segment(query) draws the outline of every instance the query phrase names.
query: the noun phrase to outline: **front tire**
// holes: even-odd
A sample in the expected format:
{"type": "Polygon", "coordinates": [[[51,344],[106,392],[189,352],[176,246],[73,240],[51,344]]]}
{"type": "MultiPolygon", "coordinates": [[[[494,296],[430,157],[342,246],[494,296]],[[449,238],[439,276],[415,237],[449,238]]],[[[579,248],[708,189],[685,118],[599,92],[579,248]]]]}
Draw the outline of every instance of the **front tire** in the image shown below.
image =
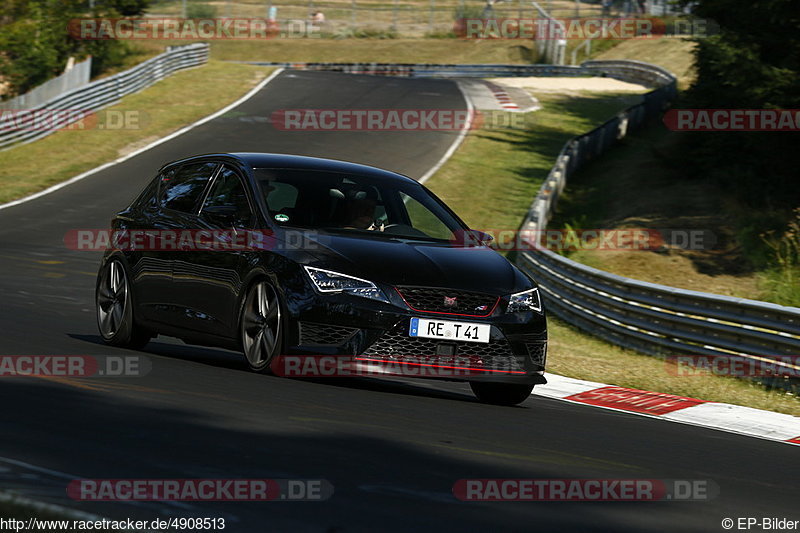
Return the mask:
{"type": "Polygon", "coordinates": [[[516,405],[521,403],[530,396],[534,386],[533,384],[518,384],[504,383],[482,382],[470,382],[470,387],[480,402],[496,405],[511,406],[516,405]]]}
{"type": "Polygon", "coordinates": [[[152,337],[150,333],[136,324],[134,317],[134,309],[131,287],[126,270],[121,261],[117,259],[113,259],[104,265],[98,277],[96,289],[96,311],[99,330],[104,341],[109,345],[137,349],[142,349],[152,337]]]}
{"type": "Polygon", "coordinates": [[[250,288],[245,299],[241,315],[240,332],[241,347],[251,370],[262,373],[271,373],[270,364],[279,353],[282,347],[283,331],[282,312],[279,298],[276,290],[271,284],[265,281],[258,281],[250,288]]]}

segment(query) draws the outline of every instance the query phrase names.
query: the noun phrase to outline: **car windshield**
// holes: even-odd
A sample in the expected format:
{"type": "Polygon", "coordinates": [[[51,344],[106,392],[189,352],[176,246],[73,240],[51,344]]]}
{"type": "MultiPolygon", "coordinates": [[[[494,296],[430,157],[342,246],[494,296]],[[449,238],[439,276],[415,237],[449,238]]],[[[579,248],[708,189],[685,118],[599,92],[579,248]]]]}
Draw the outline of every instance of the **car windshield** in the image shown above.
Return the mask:
{"type": "Polygon", "coordinates": [[[343,173],[312,170],[282,169],[256,169],[255,172],[270,216],[278,225],[332,232],[338,232],[424,240],[449,241],[466,228],[428,192],[420,184],[391,180],[383,180],[343,173]]]}

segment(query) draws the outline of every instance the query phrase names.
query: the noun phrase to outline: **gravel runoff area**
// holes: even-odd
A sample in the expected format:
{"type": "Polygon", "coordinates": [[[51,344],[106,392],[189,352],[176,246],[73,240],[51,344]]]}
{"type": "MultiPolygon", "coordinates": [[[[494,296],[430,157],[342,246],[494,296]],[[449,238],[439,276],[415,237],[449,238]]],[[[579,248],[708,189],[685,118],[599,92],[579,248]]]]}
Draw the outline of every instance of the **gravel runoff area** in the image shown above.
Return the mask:
{"type": "Polygon", "coordinates": [[[519,78],[497,78],[490,81],[510,87],[515,87],[540,92],[588,91],[593,92],[622,92],[641,93],[647,90],[644,86],[605,77],[521,77],[519,78]]]}

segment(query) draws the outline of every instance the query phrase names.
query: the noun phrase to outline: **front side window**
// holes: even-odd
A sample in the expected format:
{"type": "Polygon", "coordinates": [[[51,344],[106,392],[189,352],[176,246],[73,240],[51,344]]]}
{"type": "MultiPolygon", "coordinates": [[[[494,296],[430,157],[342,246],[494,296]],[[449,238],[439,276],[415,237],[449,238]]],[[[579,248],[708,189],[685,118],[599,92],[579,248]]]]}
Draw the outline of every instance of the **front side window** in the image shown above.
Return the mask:
{"type": "Polygon", "coordinates": [[[203,207],[204,211],[215,208],[230,208],[233,217],[234,225],[241,227],[247,226],[252,217],[251,211],[246,192],[242,181],[236,172],[224,165],[215,180],[204,202],[203,207]]]}
{"type": "Polygon", "coordinates": [[[270,212],[281,212],[287,209],[294,209],[296,205],[298,193],[298,189],[294,186],[288,183],[272,180],[264,191],[266,203],[270,212]]]}
{"type": "Polygon", "coordinates": [[[196,212],[198,202],[207,184],[218,164],[214,162],[204,162],[184,165],[175,172],[164,176],[161,183],[161,205],[165,208],[187,213],[196,212]]]}
{"type": "Polygon", "coordinates": [[[397,237],[422,240],[447,241],[454,239],[454,233],[465,229],[458,220],[419,184],[389,179],[381,179],[326,171],[287,169],[256,169],[255,173],[271,219],[280,225],[340,233],[369,233],[376,236],[397,237]]]}

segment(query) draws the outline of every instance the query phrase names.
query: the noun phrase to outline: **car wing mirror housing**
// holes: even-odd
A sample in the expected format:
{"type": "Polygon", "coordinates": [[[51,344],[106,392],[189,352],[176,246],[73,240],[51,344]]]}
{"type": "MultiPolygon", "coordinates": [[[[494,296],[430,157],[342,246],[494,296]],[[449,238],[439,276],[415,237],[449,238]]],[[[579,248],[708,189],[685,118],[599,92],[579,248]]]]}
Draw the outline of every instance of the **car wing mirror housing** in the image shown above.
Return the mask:
{"type": "Polygon", "coordinates": [[[486,245],[493,241],[493,236],[483,231],[472,229],[462,230],[455,232],[453,242],[457,245],[469,247],[470,246],[479,246],[486,245]]]}

